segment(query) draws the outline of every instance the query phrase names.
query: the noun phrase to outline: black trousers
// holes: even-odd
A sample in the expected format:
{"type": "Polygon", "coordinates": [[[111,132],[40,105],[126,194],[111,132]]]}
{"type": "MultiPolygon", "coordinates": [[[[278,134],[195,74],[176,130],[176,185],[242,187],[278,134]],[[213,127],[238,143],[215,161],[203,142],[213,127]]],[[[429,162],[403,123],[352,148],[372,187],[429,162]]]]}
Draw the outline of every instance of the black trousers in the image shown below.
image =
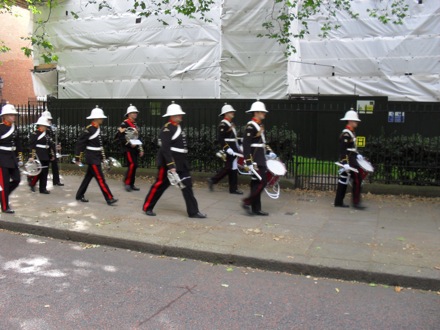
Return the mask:
{"type": "Polygon", "coordinates": [[[89,165],[85,176],[76,194],[76,199],[82,198],[85,194],[87,190],[89,184],[92,179],[95,178],[104,197],[106,201],[113,199],[113,196],[105,180],[104,175],[102,171],[101,165],[89,165]]]}
{"type": "Polygon", "coordinates": [[[362,177],[361,173],[352,172],[348,173],[344,171],[340,174],[338,179],[338,183],[334,205],[337,206],[342,206],[345,196],[348,184],[351,176],[352,192],[352,199],[353,205],[359,205],[361,201],[361,195],[362,177]]]}
{"type": "Polygon", "coordinates": [[[56,158],[52,161],[50,161],[52,169],[52,181],[54,185],[60,183],[59,168],[58,163],[58,159],[56,158]]]}
{"type": "MultiPolygon", "coordinates": [[[[165,191],[170,185],[167,175],[168,168],[164,166],[160,166],[158,171],[158,175],[156,181],[151,187],[145,199],[143,207],[143,211],[152,211],[155,206],[162,195],[165,191]]],[[[192,187],[192,180],[189,171],[177,171],[178,175],[182,180],[182,182],[185,186],[185,188],[181,190],[185,201],[187,212],[189,216],[193,216],[199,212],[197,200],[195,199],[192,187]]]]}
{"type": "Polygon", "coordinates": [[[50,161],[46,161],[40,160],[41,164],[43,168],[39,174],[35,176],[31,176],[29,180],[29,186],[34,187],[39,180],[39,192],[43,192],[47,190],[47,181],[49,169],[49,165],[50,161]]]}
{"type": "Polygon", "coordinates": [[[9,208],[9,196],[12,191],[17,188],[21,180],[19,168],[10,168],[2,167],[0,173],[0,185],[2,189],[0,193],[1,199],[1,206],[3,212],[9,208]]]}
{"type": "Polygon", "coordinates": [[[253,212],[261,211],[261,194],[266,186],[267,184],[267,168],[258,166],[257,172],[261,177],[261,182],[256,176],[252,175],[252,179],[250,185],[250,195],[246,198],[243,201],[245,205],[251,205],[253,212]]]}
{"type": "Polygon", "coordinates": [[[124,183],[126,185],[133,186],[135,182],[135,178],[136,172],[138,165],[138,151],[134,148],[135,152],[127,151],[125,153],[125,157],[127,164],[128,167],[126,173],[125,172],[124,183]]]}
{"type": "Polygon", "coordinates": [[[233,170],[231,165],[227,166],[229,165],[226,163],[224,168],[217,172],[218,173],[209,180],[211,180],[213,184],[217,184],[220,181],[227,175],[228,175],[229,183],[229,192],[234,192],[238,190],[238,170],[233,170]]]}

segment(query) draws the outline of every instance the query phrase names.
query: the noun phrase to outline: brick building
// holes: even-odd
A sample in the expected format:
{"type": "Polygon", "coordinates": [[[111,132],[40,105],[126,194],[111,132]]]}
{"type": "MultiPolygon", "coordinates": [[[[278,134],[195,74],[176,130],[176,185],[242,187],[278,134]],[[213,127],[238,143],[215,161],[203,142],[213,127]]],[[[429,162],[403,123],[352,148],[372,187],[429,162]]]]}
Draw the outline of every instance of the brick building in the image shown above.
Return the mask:
{"type": "Polygon", "coordinates": [[[13,14],[0,14],[1,29],[0,30],[0,39],[5,45],[12,49],[5,53],[0,53],[0,76],[4,82],[1,99],[8,101],[12,104],[19,105],[28,103],[29,98],[35,98],[32,80],[31,71],[33,68],[33,62],[32,58],[27,58],[22,52],[21,47],[29,45],[29,41],[20,39],[28,36],[29,29],[30,15],[29,10],[18,7],[13,7],[13,14]]]}

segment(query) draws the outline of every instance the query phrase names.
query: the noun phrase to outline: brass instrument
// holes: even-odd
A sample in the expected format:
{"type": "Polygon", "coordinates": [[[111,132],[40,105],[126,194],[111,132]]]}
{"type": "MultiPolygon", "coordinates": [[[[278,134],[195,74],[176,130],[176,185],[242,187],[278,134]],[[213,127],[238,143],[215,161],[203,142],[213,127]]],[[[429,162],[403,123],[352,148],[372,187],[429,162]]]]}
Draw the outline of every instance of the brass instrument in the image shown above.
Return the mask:
{"type": "Polygon", "coordinates": [[[170,170],[169,169],[167,173],[168,180],[169,180],[171,185],[175,186],[181,189],[183,189],[186,187],[183,183],[182,180],[184,180],[180,178],[177,172],[173,172],[170,170]]]}
{"type": "Polygon", "coordinates": [[[125,130],[125,137],[127,141],[128,142],[133,145],[142,145],[142,143],[139,139],[139,135],[138,130],[132,127],[127,127],[125,130]]]}
{"type": "Polygon", "coordinates": [[[114,158],[113,157],[109,157],[103,159],[101,164],[103,172],[106,173],[110,172],[112,168],[121,168],[122,166],[120,162],[114,158]]]}

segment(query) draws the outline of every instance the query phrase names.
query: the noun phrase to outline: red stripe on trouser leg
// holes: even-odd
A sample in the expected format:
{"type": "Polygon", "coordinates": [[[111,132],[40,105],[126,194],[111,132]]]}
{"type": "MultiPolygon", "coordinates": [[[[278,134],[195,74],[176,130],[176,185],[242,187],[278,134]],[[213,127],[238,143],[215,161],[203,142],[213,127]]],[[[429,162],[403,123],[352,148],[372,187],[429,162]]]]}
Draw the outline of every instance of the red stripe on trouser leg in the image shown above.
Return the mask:
{"type": "Polygon", "coordinates": [[[126,185],[130,185],[131,183],[131,178],[133,174],[135,164],[134,166],[134,164],[131,153],[129,152],[127,152],[127,158],[129,165],[129,167],[125,182],[126,185]]]}
{"type": "Polygon", "coordinates": [[[107,195],[107,199],[112,199],[113,197],[106,187],[103,177],[102,177],[98,168],[97,165],[92,165],[92,169],[93,169],[99,185],[102,190],[107,195]]]}
{"type": "Polygon", "coordinates": [[[148,198],[146,202],[144,203],[143,210],[146,211],[153,198],[156,193],[159,186],[163,183],[165,170],[163,167],[160,167],[158,178],[157,182],[156,182],[152,188],[148,198]]]}
{"type": "Polygon", "coordinates": [[[0,184],[2,188],[1,195],[1,202],[2,210],[4,211],[8,208],[6,194],[6,189],[4,185],[3,172],[3,171],[0,167],[0,184]]]}
{"type": "Polygon", "coordinates": [[[39,175],[33,176],[31,178],[30,186],[33,186],[31,187],[35,186],[39,178],[40,174],[39,175]]]}

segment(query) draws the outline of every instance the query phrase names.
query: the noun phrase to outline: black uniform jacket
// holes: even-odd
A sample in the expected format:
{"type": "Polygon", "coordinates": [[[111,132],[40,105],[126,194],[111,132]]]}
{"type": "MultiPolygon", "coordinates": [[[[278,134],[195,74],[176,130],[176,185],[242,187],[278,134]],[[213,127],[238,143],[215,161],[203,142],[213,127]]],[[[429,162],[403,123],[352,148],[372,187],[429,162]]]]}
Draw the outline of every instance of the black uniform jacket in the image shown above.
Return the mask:
{"type": "Polygon", "coordinates": [[[83,153],[85,154],[85,160],[87,164],[92,165],[100,165],[103,158],[103,149],[99,126],[94,126],[92,122],[92,124],[86,127],[79,137],[75,147],[75,153],[77,160],[80,160],[83,153]],[[87,147],[91,148],[96,150],[87,149],[87,147]]]}
{"type": "Polygon", "coordinates": [[[46,131],[46,133],[50,139],[50,146],[52,154],[53,155],[56,157],[57,152],[56,148],[55,137],[55,130],[57,129],[56,126],[53,130],[51,127],[48,127],[46,131]]]}
{"type": "Polygon", "coordinates": [[[221,148],[226,151],[230,147],[234,152],[241,153],[239,150],[237,140],[237,136],[235,128],[235,125],[227,119],[225,117],[220,123],[218,129],[218,140],[221,148]]]}
{"type": "Polygon", "coordinates": [[[264,132],[264,127],[260,121],[254,118],[247,123],[245,130],[243,141],[243,148],[244,158],[249,166],[254,162],[259,166],[266,167],[266,150],[264,132]]]}
{"type": "Polygon", "coordinates": [[[163,127],[159,135],[159,141],[160,147],[157,158],[158,166],[166,166],[170,169],[174,168],[178,171],[190,171],[190,166],[186,156],[188,151],[186,137],[184,132],[179,124],[171,121],[168,121],[163,127]]]}
{"type": "Polygon", "coordinates": [[[127,119],[123,121],[120,125],[120,129],[118,131],[115,138],[120,142],[121,146],[123,152],[127,151],[134,152],[132,151],[140,152],[144,151],[142,145],[137,145],[134,149],[131,145],[130,142],[126,139],[126,135],[125,130],[121,133],[121,129],[125,129],[129,127],[135,128],[139,133],[139,128],[136,124],[136,123],[127,118],[127,119]]]}
{"type": "Polygon", "coordinates": [[[339,138],[339,158],[340,162],[344,164],[348,164],[352,167],[356,168],[358,167],[357,158],[357,152],[356,139],[355,132],[353,131],[347,126],[342,132],[339,138]]]}
{"type": "Polygon", "coordinates": [[[4,121],[0,125],[0,167],[11,168],[17,168],[19,159],[18,158],[22,153],[22,147],[17,128],[16,128],[15,124],[10,124],[4,121]]]}
{"type": "Polygon", "coordinates": [[[37,129],[37,130],[30,134],[30,149],[32,157],[37,156],[40,161],[49,161],[53,154],[52,146],[52,142],[50,138],[47,133],[47,131],[43,132],[37,129]]]}

